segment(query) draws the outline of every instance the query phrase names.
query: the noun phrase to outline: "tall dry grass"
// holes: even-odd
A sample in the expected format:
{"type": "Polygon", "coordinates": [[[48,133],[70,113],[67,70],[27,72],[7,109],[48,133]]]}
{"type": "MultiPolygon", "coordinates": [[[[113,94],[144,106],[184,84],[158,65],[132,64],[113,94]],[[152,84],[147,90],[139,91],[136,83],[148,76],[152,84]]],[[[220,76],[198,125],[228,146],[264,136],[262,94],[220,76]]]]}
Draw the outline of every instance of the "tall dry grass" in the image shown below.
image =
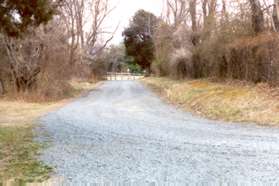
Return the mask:
{"type": "Polygon", "coordinates": [[[213,119],[240,122],[251,122],[263,125],[279,125],[279,90],[275,88],[271,88],[268,84],[250,84],[246,82],[228,81],[217,82],[209,79],[193,80],[175,80],[168,78],[145,78],[144,82],[166,98],[169,101],[178,105],[184,109],[203,116],[213,119]]]}

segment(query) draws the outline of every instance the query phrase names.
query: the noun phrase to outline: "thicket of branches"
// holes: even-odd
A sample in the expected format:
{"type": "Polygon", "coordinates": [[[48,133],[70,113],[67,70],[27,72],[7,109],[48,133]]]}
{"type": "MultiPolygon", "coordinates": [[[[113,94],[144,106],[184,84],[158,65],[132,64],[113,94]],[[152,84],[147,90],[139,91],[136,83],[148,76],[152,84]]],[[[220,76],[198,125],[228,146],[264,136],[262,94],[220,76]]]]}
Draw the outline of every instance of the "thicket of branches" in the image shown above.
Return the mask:
{"type": "Polygon", "coordinates": [[[160,23],[153,37],[156,49],[154,62],[152,64],[153,72],[159,75],[169,75],[178,78],[183,78],[187,77],[194,78],[212,77],[223,78],[228,78],[258,82],[267,82],[274,85],[279,81],[279,58],[278,54],[279,42],[279,0],[233,0],[229,1],[223,0],[166,0],[166,10],[162,16],[160,23]]]}
{"type": "Polygon", "coordinates": [[[0,94],[3,93],[26,95],[34,95],[43,99],[54,99],[62,97],[69,93],[71,88],[68,83],[72,77],[85,78],[99,78],[100,73],[105,67],[99,64],[99,56],[112,38],[114,31],[103,30],[104,22],[113,10],[108,0],[45,0],[25,1],[16,1],[6,0],[0,3],[1,26],[0,33],[0,94]]]}

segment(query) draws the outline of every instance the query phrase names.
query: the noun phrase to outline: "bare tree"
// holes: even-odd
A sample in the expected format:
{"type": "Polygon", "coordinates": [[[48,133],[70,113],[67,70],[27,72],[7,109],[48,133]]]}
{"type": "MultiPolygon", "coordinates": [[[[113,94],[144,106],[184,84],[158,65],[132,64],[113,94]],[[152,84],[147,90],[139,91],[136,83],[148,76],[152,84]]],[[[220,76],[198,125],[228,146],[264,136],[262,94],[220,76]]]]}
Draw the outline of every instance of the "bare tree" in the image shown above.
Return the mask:
{"type": "Polygon", "coordinates": [[[176,28],[182,23],[186,21],[187,14],[189,13],[188,7],[187,6],[187,2],[189,1],[183,0],[167,0],[167,15],[174,23],[174,27],[176,28]]]}
{"type": "Polygon", "coordinates": [[[44,47],[42,43],[35,39],[27,39],[23,40],[13,39],[5,37],[5,45],[9,60],[8,60],[10,68],[12,78],[14,83],[15,89],[19,92],[24,92],[32,88],[36,80],[37,76],[41,70],[41,64],[43,52],[44,47]]]}
{"type": "Polygon", "coordinates": [[[202,0],[202,4],[203,18],[204,27],[206,27],[207,18],[208,14],[207,5],[208,7],[208,0],[202,0]]]}
{"type": "Polygon", "coordinates": [[[66,57],[68,56],[67,49],[68,44],[66,32],[65,31],[60,19],[57,17],[52,21],[47,24],[49,25],[42,26],[38,28],[34,29],[30,29],[28,34],[23,38],[13,38],[5,37],[1,38],[1,44],[2,42],[5,49],[7,58],[5,61],[7,68],[6,70],[9,77],[5,77],[6,83],[10,78],[12,81],[14,90],[18,92],[25,92],[37,89],[42,82],[42,75],[46,78],[52,77],[52,84],[55,81],[59,81],[61,77],[65,78],[65,74],[63,71],[67,70],[67,66],[66,57]]]}
{"type": "Polygon", "coordinates": [[[195,32],[197,31],[197,0],[191,0],[189,4],[190,4],[189,7],[191,19],[192,25],[192,31],[195,32]]]}
{"type": "Polygon", "coordinates": [[[203,26],[204,35],[203,33],[204,38],[207,38],[211,36],[211,32],[213,31],[216,21],[216,16],[217,0],[203,0],[202,4],[203,14],[204,19],[203,17],[204,24],[203,22],[204,28],[203,26]]]}
{"type": "Polygon", "coordinates": [[[273,19],[274,27],[277,32],[279,32],[279,0],[274,0],[273,11],[273,16],[272,14],[273,19]]]}
{"type": "Polygon", "coordinates": [[[67,81],[73,74],[76,75],[77,71],[86,72],[87,76],[90,72],[90,65],[77,63],[87,60],[86,58],[92,59],[101,53],[112,39],[116,29],[111,31],[104,28],[106,20],[114,8],[111,4],[109,0],[57,0],[62,3],[57,6],[57,13],[47,25],[43,25],[39,27],[29,27],[24,36],[25,37],[15,38],[11,38],[0,35],[0,40],[2,48],[1,53],[5,58],[1,64],[0,91],[0,95],[3,91],[3,83],[9,92],[10,88],[18,92],[27,92],[31,91],[35,93],[40,92],[46,96],[56,91],[59,94],[63,94],[64,88],[69,87],[67,81]],[[10,81],[13,86],[6,86],[10,81]]]}
{"type": "Polygon", "coordinates": [[[91,11],[90,11],[92,19],[90,25],[90,30],[87,35],[86,38],[86,45],[87,55],[95,56],[98,52],[102,51],[113,38],[114,34],[116,31],[118,27],[114,28],[116,29],[112,31],[107,31],[103,29],[103,26],[106,20],[110,14],[114,9],[114,7],[110,7],[110,5],[109,0],[95,0],[90,2],[91,7],[91,11]],[[111,35],[102,43],[97,43],[100,38],[100,36],[105,35],[109,35],[107,34],[111,35]]]}
{"type": "Polygon", "coordinates": [[[110,13],[113,11],[114,7],[109,6],[111,5],[110,0],[65,0],[65,3],[62,9],[63,16],[68,29],[70,45],[69,44],[70,58],[70,64],[74,65],[77,60],[82,60],[83,57],[90,58],[95,55],[106,47],[108,43],[112,40],[115,30],[111,31],[107,31],[103,29],[104,24],[110,13]],[[111,35],[102,43],[100,43],[100,37],[107,34],[111,35]]]}
{"type": "Polygon", "coordinates": [[[197,32],[198,31],[197,24],[197,0],[191,0],[189,6],[190,13],[192,25],[192,30],[193,34],[192,41],[193,45],[196,45],[198,41],[197,32]]]}
{"type": "Polygon", "coordinates": [[[76,60],[76,56],[77,50],[78,48],[82,48],[84,45],[84,31],[85,19],[84,21],[85,15],[85,0],[65,0],[63,6],[61,6],[61,16],[62,16],[67,29],[69,41],[69,64],[74,65],[76,60]]]}
{"type": "Polygon", "coordinates": [[[217,0],[210,0],[208,5],[209,7],[209,13],[208,11],[209,15],[207,16],[212,17],[216,15],[217,0]]]}
{"type": "Polygon", "coordinates": [[[227,4],[226,0],[222,0],[222,18],[221,19],[223,23],[227,22],[228,20],[227,4]]]}
{"type": "Polygon", "coordinates": [[[251,7],[252,21],[253,28],[255,32],[255,33],[259,33],[264,31],[264,15],[262,10],[260,1],[258,0],[249,0],[250,6],[251,7]]]}

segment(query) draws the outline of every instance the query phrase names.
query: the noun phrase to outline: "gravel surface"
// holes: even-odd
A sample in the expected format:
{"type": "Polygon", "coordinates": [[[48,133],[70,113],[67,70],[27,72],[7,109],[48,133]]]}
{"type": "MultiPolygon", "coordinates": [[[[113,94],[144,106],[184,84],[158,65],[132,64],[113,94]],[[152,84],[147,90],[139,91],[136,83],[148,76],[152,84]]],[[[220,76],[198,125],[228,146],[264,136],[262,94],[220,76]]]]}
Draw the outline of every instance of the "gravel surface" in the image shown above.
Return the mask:
{"type": "Polygon", "coordinates": [[[279,183],[279,129],[264,128],[252,125],[243,125],[223,123],[199,118],[176,108],[163,102],[154,94],[137,81],[107,81],[87,96],[81,98],[59,110],[49,114],[41,119],[42,129],[48,133],[50,137],[41,140],[51,140],[51,145],[42,154],[42,160],[56,168],[56,174],[64,179],[66,184],[89,183],[117,183],[118,185],[129,184],[141,185],[145,184],[160,185],[178,185],[188,183],[209,183],[213,184],[232,183],[244,184],[257,183],[279,183]]]}

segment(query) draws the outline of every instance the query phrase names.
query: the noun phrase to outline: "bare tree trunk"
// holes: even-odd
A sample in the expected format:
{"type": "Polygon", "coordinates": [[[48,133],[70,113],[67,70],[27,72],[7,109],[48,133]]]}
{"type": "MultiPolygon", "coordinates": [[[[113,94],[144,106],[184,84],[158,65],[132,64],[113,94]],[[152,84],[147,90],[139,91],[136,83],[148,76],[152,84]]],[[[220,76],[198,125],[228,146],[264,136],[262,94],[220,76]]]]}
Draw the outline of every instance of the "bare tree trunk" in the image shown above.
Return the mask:
{"type": "Polygon", "coordinates": [[[85,0],[65,0],[65,6],[62,7],[62,11],[64,15],[65,24],[66,24],[68,30],[67,31],[69,35],[70,44],[69,47],[69,65],[74,66],[77,60],[77,49],[79,48],[83,48],[84,44],[84,24],[85,0]]]}
{"type": "Polygon", "coordinates": [[[197,0],[191,0],[190,3],[190,11],[192,26],[193,37],[192,40],[193,45],[196,45],[198,41],[197,34],[197,29],[198,31],[197,24],[197,0]]]}
{"type": "Polygon", "coordinates": [[[208,38],[209,37],[210,37],[215,25],[216,21],[216,16],[217,0],[204,0],[203,3],[203,7],[204,25],[204,29],[203,27],[204,32],[204,36],[208,38]]]}
{"type": "Polygon", "coordinates": [[[206,23],[208,14],[207,8],[208,2],[208,0],[203,0],[202,4],[203,16],[203,21],[204,27],[206,27],[206,23]]]}
{"type": "Polygon", "coordinates": [[[260,33],[264,31],[264,17],[263,12],[261,8],[261,4],[260,4],[259,0],[249,0],[252,13],[252,22],[253,28],[255,32],[256,33],[260,33]]]}
{"type": "Polygon", "coordinates": [[[273,19],[273,21],[275,29],[275,31],[279,32],[279,0],[274,0],[273,17],[272,15],[273,19]]]}
{"type": "Polygon", "coordinates": [[[77,31],[77,35],[80,39],[80,44],[82,49],[84,46],[84,18],[85,4],[84,0],[79,1],[75,1],[76,13],[76,17],[77,31]]]}
{"type": "Polygon", "coordinates": [[[188,11],[186,0],[167,0],[167,4],[168,16],[171,16],[168,18],[169,20],[173,19],[174,25],[175,29],[176,28],[182,23],[185,22],[188,11]]]}
{"type": "Polygon", "coordinates": [[[5,93],[4,84],[2,79],[0,79],[0,95],[3,95],[5,93]]]}
{"type": "Polygon", "coordinates": [[[215,22],[217,4],[217,0],[210,0],[209,6],[208,19],[207,21],[208,23],[209,28],[212,29],[212,26],[214,26],[215,22]]]}
{"type": "Polygon", "coordinates": [[[209,7],[209,16],[215,16],[216,12],[217,2],[217,0],[210,0],[209,7]]]}
{"type": "Polygon", "coordinates": [[[228,18],[227,8],[227,4],[226,0],[222,0],[222,19],[221,20],[223,21],[221,22],[225,24],[227,22],[228,18]]]}
{"type": "Polygon", "coordinates": [[[191,0],[190,3],[190,12],[192,24],[192,30],[193,32],[197,32],[197,7],[196,9],[197,4],[197,0],[191,0]]]}

